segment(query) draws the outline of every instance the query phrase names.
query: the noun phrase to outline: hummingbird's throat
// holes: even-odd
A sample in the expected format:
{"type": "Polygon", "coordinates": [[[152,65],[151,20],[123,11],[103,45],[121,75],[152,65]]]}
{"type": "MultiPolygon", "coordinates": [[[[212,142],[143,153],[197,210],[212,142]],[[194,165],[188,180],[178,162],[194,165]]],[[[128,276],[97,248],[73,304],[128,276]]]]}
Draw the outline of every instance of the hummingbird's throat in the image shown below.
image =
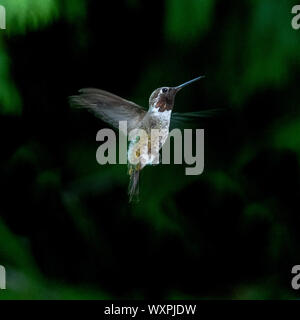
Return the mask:
{"type": "Polygon", "coordinates": [[[158,109],[159,112],[163,112],[172,110],[172,104],[168,101],[164,99],[160,99],[155,103],[154,107],[158,109]]]}

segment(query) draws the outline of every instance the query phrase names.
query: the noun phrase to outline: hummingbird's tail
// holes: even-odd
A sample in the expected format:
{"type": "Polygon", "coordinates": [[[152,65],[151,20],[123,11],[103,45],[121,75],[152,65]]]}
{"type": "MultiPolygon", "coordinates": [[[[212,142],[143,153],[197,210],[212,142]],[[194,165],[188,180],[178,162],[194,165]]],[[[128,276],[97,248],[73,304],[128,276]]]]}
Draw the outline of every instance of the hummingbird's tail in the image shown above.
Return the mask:
{"type": "Polygon", "coordinates": [[[133,202],[131,201],[136,200],[138,201],[139,189],[139,180],[140,170],[139,166],[130,166],[129,171],[130,179],[128,191],[129,198],[129,202],[133,202]]]}

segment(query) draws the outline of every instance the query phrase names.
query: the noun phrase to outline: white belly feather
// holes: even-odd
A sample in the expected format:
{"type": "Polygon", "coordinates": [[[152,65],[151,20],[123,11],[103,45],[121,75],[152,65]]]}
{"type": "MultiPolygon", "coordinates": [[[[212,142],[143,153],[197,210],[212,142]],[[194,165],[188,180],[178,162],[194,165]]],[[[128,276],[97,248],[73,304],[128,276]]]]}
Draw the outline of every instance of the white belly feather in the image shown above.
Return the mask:
{"type": "Polygon", "coordinates": [[[130,164],[136,165],[140,164],[141,168],[147,165],[159,164],[159,152],[168,137],[171,112],[171,110],[162,112],[158,112],[156,108],[155,108],[149,112],[149,115],[141,125],[140,129],[143,130],[142,134],[139,134],[131,140],[128,150],[128,160],[130,164]]]}

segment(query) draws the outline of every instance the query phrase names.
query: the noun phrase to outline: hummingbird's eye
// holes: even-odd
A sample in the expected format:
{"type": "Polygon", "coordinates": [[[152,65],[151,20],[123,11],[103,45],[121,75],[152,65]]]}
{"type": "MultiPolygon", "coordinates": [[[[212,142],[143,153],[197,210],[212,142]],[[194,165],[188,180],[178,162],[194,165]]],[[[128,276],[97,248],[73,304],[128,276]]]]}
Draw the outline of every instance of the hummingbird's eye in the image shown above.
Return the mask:
{"type": "Polygon", "coordinates": [[[166,88],[162,88],[162,92],[165,93],[169,90],[166,88]]]}

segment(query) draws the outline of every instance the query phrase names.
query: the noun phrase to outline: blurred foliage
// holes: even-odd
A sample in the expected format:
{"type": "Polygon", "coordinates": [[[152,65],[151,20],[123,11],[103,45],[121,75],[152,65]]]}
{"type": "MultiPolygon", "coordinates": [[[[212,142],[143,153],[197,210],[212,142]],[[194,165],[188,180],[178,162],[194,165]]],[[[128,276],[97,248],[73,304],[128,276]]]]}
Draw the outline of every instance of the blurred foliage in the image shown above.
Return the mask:
{"type": "Polygon", "coordinates": [[[82,19],[86,13],[85,4],[86,4],[84,0],[64,0],[60,1],[56,0],[24,0],[20,1],[16,0],[2,0],[1,3],[6,9],[7,19],[7,32],[10,37],[17,34],[25,34],[30,31],[43,28],[61,17],[70,21],[79,23],[78,19],[82,19]]]}
{"type": "Polygon", "coordinates": [[[166,17],[165,21],[166,37],[167,41],[181,42],[183,46],[198,40],[208,31],[213,19],[212,19],[214,8],[215,0],[193,0],[189,1],[173,0],[166,0],[166,17]]]}
{"type": "Polygon", "coordinates": [[[299,262],[300,239],[298,234],[299,218],[300,158],[298,88],[300,61],[299,33],[291,28],[291,9],[293,1],[249,0],[240,2],[215,0],[169,0],[153,3],[136,0],[108,2],[77,0],[1,0],[7,11],[7,30],[0,30],[0,129],[4,142],[1,160],[0,249],[0,263],[6,266],[8,275],[6,291],[0,294],[0,299],[87,299],[163,297],[173,299],[183,298],[282,299],[296,297],[290,286],[290,268],[299,262]],[[205,129],[205,172],[199,176],[184,176],[184,165],[146,167],[142,173],[140,202],[129,205],[126,192],[128,179],[126,166],[99,166],[95,159],[97,130],[106,125],[84,112],[70,110],[66,98],[84,86],[100,87],[130,99],[146,107],[152,90],[163,85],[177,85],[200,74],[206,74],[206,80],[180,93],[176,99],[176,110],[185,112],[208,108],[225,107],[225,115],[200,123],[205,129]]]}
{"type": "MultiPolygon", "coordinates": [[[[33,30],[40,30],[56,20],[60,17],[67,20],[71,23],[79,24],[81,19],[85,16],[85,0],[65,0],[61,1],[57,0],[21,0],[2,0],[1,3],[6,9],[6,22],[7,28],[4,35],[10,37],[22,34],[24,35],[33,30]]],[[[10,67],[12,63],[3,42],[0,37],[0,44],[1,48],[0,55],[0,81],[1,85],[0,92],[0,113],[9,114],[21,114],[22,100],[13,81],[10,76],[10,67]]]]}
{"type": "Polygon", "coordinates": [[[1,48],[0,55],[0,80],[1,84],[0,93],[0,113],[7,114],[20,114],[22,105],[20,96],[11,78],[9,69],[10,65],[10,61],[9,57],[6,52],[5,46],[0,38],[0,44],[1,48]]]}
{"type": "Polygon", "coordinates": [[[287,148],[296,152],[297,152],[298,156],[298,160],[300,160],[300,119],[295,119],[291,120],[287,123],[276,125],[276,129],[274,135],[274,146],[280,149],[282,149],[287,148]]]}

